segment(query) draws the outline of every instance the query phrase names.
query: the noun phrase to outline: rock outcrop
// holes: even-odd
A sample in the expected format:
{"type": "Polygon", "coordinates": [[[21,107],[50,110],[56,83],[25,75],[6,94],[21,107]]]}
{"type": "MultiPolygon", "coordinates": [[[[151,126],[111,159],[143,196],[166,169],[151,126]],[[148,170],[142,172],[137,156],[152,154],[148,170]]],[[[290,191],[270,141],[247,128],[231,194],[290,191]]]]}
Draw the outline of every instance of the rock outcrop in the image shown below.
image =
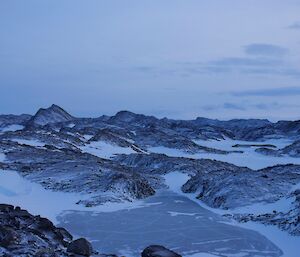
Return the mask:
{"type": "Polygon", "coordinates": [[[178,254],[173,251],[170,250],[162,246],[158,245],[152,245],[146,248],[145,248],[141,254],[142,257],[180,257],[182,256],[178,254]]]}

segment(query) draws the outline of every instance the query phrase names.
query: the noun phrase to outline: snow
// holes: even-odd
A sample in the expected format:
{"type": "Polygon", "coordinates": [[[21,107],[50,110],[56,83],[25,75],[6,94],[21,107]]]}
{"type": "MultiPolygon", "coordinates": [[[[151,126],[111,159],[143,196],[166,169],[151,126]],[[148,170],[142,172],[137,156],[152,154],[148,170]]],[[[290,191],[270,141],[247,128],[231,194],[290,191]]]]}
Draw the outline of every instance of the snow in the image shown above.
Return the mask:
{"type": "Polygon", "coordinates": [[[5,126],[7,127],[0,128],[0,131],[3,132],[14,131],[21,130],[25,127],[24,126],[16,124],[11,124],[13,125],[5,126]]]}
{"type": "Polygon", "coordinates": [[[179,172],[175,171],[167,174],[163,176],[165,180],[165,184],[168,186],[169,190],[170,190],[177,193],[182,194],[181,188],[183,184],[184,184],[189,180],[190,176],[186,174],[179,172]]]}
{"type": "Polygon", "coordinates": [[[231,212],[236,213],[242,213],[246,214],[249,213],[257,215],[259,214],[272,213],[274,210],[278,212],[287,212],[291,209],[293,201],[292,197],[286,198],[284,197],[279,200],[273,203],[256,203],[252,205],[248,206],[240,207],[241,208],[232,209],[231,212]]]}
{"type": "Polygon", "coordinates": [[[180,216],[178,215],[189,216],[194,216],[198,214],[199,213],[186,213],[180,212],[168,211],[169,214],[173,217],[180,216]]]}
{"type": "Polygon", "coordinates": [[[83,137],[86,141],[90,140],[93,136],[94,135],[89,135],[85,134],[87,135],[83,135],[83,137]]]}
{"type": "Polygon", "coordinates": [[[282,257],[299,257],[299,255],[300,237],[294,236],[289,235],[287,232],[282,231],[278,228],[274,226],[267,226],[263,224],[251,222],[244,223],[240,223],[234,221],[228,222],[228,224],[233,225],[240,227],[257,231],[261,234],[266,237],[276,245],[283,251],[283,253],[282,257]]]}
{"type": "Polygon", "coordinates": [[[132,145],[132,149],[137,150],[135,151],[140,152],[144,154],[150,154],[148,152],[143,150],[143,149],[140,148],[135,145],[132,145]]]}
{"type": "Polygon", "coordinates": [[[132,148],[128,147],[122,147],[104,142],[105,141],[94,141],[96,142],[91,142],[91,143],[81,147],[79,148],[84,152],[86,152],[102,158],[106,158],[107,159],[112,157],[117,154],[128,154],[135,153],[135,152],[132,148]]]}
{"type": "Polygon", "coordinates": [[[40,215],[46,217],[57,224],[56,217],[62,213],[69,210],[104,212],[111,212],[125,209],[129,209],[149,206],[142,201],[118,203],[109,203],[102,205],[88,208],[81,205],[75,204],[80,200],[84,200],[92,196],[91,194],[88,195],[76,193],[72,193],[56,192],[44,189],[41,185],[31,182],[20,176],[17,172],[13,171],[0,170],[0,203],[6,203],[21,207],[36,215],[40,215]]]}
{"type": "Polygon", "coordinates": [[[234,164],[240,166],[248,167],[252,169],[259,169],[271,166],[278,164],[287,164],[291,163],[296,164],[300,164],[300,158],[295,158],[287,156],[281,157],[276,157],[264,155],[259,153],[255,152],[256,147],[237,147],[233,148],[232,146],[236,144],[271,144],[275,145],[279,148],[283,148],[291,143],[291,141],[284,139],[270,139],[263,142],[253,142],[236,140],[226,139],[221,141],[213,140],[207,140],[209,141],[200,140],[194,141],[200,145],[209,147],[228,151],[237,150],[243,151],[243,153],[218,154],[202,152],[201,153],[191,154],[178,149],[173,149],[160,146],[161,147],[152,147],[148,149],[151,152],[164,154],[175,157],[182,157],[199,159],[202,158],[212,159],[226,162],[234,164]]]}
{"type": "MultiPolygon", "coordinates": [[[[164,176],[166,185],[168,185],[169,189],[184,196],[189,198],[202,207],[210,211],[219,215],[238,213],[247,213],[260,214],[270,212],[274,210],[281,211],[289,210],[290,205],[292,201],[291,197],[290,199],[283,198],[276,202],[271,204],[259,203],[253,205],[231,210],[225,210],[212,208],[208,206],[196,198],[196,193],[188,194],[183,193],[180,189],[182,185],[186,182],[189,176],[185,174],[175,171],[164,176]]],[[[281,231],[278,227],[270,225],[266,225],[254,222],[240,223],[231,219],[230,221],[224,223],[248,229],[251,229],[258,232],[266,237],[281,249],[284,253],[281,257],[299,257],[299,253],[300,237],[292,236],[285,231],[281,231]]],[[[196,254],[195,255],[191,255],[188,257],[200,257],[201,255],[196,254]]],[[[208,255],[202,255],[205,256],[210,256],[208,255]]]]}
{"type": "Polygon", "coordinates": [[[38,140],[34,139],[25,139],[13,138],[15,139],[10,139],[10,140],[18,143],[19,144],[23,144],[37,147],[41,147],[45,145],[46,144],[38,140]]]}
{"type": "MultiPolygon", "coordinates": [[[[284,231],[281,231],[278,227],[270,225],[266,225],[254,222],[240,223],[236,221],[233,220],[226,222],[226,223],[248,229],[254,230],[266,237],[281,249],[284,253],[281,257],[299,257],[298,250],[299,252],[300,237],[293,236],[284,231]]],[[[196,202],[205,208],[217,214],[221,215],[225,214],[242,213],[247,213],[260,214],[270,212],[274,210],[280,211],[281,210],[289,209],[288,206],[291,202],[290,200],[283,199],[276,202],[272,204],[256,204],[238,209],[230,210],[226,210],[216,209],[209,207],[200,201],[195,199],[194,196],[192,196],[196,202]]]]}
{"type": "Polygon", "coordinates": [[[278,149],[286,146],[292,143],[293,143],[293,141],[289,139],[279,138],[281,139],[268,139],[264,141],[251,141],[235,140],[228,138],[223,139],[225,140],[194,140],[194,142],[200,145],[223,150],[227,150],[228,151],[237,149],[245,151],[250,151],[256,148],[254,147],[240,147],[243,149],[232,147],[232,146],[237,144],[246,145],[257,145],[261,144],[265,145],[266,144],[275,145],[278,149]]]}
{"type": "Polygon", "coordinates": [[[76,126],[75,125],[74,123],[71,123],[67,125],[68,128],[72,128],[76,126]]]}
{"type": "Polygon", "coordinates": [[[5,159],[5,154],[1,153],[0,154],[0,162],[3,162],[5,159]]]}

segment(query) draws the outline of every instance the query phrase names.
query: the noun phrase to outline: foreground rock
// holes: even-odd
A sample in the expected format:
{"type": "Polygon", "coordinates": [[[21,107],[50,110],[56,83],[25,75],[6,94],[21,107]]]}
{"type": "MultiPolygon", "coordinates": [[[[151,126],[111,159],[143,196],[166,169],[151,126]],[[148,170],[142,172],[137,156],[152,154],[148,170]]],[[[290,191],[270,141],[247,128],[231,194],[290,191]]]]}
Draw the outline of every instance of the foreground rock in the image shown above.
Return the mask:
{"type": "Polygon", "coordinates": [[[144,249],[144,250],[141,255],[143,257],[180,257],[182,256],[162,246],[156,245],[152,245],[144,249]]]}
{"type": "Polygon", "coordinates": [[[37,216],[32,215],[26,211],[18,207],[14,207],[10,205],[2,204],[0,206],[0,256],[20,256],[18,257],[32,256],[42,257],[53,256],[57,257],[62,256],[69,256],[65,248],[72,242],[73,237],[69,232],[62,228],[55,227],[52,222],[47,219],[37,216]]]}
{"type": "Polygon", "coordinates": [[[88,256],[92,255],[93,251],[93,249],[91,243],[84,238],[80,238],[76,240],[75,240],[69,244],[67,248],[67,252],[68,252],[84,256],[88,256]]]}

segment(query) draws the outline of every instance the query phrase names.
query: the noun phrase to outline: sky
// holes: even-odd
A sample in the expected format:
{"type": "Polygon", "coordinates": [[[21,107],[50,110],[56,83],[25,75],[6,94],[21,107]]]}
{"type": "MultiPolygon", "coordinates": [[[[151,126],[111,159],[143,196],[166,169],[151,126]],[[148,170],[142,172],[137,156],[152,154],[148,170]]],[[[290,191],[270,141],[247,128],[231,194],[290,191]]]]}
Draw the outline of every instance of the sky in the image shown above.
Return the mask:
{"type": "Polygon", "coordinates": [[[294,0],[213,0],[207,1],[199,0],[62,0],[0,0],[0,113],[34,113],[39,107],[46,107],[54,103],[60,105],[74,115],[81,117],[95,117],[105,114],[111,115],[121,110],[126,110],[163,117],[190,119],[200,116],[223,119],[238,118],[267,118],[271,120],[288,119],[300,119],[300,0],[294,0]]]}

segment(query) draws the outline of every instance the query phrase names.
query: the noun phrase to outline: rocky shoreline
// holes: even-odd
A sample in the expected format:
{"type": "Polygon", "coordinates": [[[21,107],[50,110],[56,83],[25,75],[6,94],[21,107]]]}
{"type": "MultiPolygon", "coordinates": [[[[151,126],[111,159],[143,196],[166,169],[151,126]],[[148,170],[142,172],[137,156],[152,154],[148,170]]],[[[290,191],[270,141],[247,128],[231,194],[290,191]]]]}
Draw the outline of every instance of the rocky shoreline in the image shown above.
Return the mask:
{"type": "MultiPolygon", "coordinates": [[[[114,254],[106,254],[94,250],[90,242],[84,238],[74,239],[72,235],[65,229],[54,226],[52,222],[45,218],[39,216],[35,216],[24,210],[19,207],[15,207],[7,204],[0,204],[0,255],[4,257],[27,257],[31,256],[38,257],[87,257],[91,256],[108,257],[118,257],[114,254]]],[[[153,245],[144,249],[141,254],[142,257],[180,257],[182,256],[162,246],[153,245]]]]}

